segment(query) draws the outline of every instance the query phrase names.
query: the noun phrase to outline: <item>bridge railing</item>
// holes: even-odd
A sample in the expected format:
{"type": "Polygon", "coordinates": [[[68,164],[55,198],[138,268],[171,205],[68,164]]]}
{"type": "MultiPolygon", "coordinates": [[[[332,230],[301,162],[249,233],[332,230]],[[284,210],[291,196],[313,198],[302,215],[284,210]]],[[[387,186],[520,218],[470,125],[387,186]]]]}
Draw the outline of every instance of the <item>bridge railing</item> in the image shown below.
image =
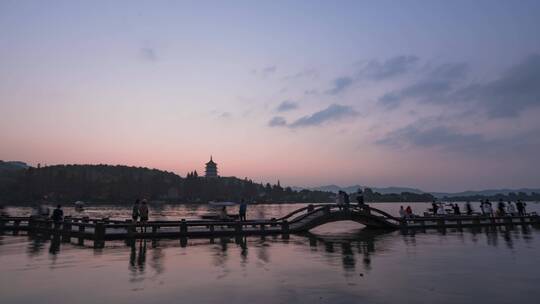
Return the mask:
{"type": "Polygon", "coordinates": [[[292,224],[300,221],[311,215],[316,213],[320,213],[322,211],[326,213],[330,213],[333,209],[337,209],[342,210],[346,209],[347,207],[343,205],[333,204],[320,204],[322,205],[317,205],[307,206],[310,207],[309,209],[303,208],[301,210],[297,210],[296,214],[300,212],[300,211],[309,210],[308,212],[291,219],[290,222],[292,224]]]}
{"type": "Polygon", "coordinates": [[[312,211],[309,209],[313,209],[322,207],[326,206],[330,206],[330,204],[311,204],[309,205],[304,207],[296,210],[282,217],[276,219],[276,221],[280,221],[287,220],[291,218],[299,213],[306,211],[308,212],[308,213],[312,211]]]}
{"type": "Polygon", "coordinates": [[[368,210],[369,210],[370,213],[379,216],[392,223],[397,225],[401,225],[402,224],[404,220],[400,218],[394,216],[384,211],[366,204],[364,205],[355,205],[351,207],[355,210],[361,211],[368,210]]]}

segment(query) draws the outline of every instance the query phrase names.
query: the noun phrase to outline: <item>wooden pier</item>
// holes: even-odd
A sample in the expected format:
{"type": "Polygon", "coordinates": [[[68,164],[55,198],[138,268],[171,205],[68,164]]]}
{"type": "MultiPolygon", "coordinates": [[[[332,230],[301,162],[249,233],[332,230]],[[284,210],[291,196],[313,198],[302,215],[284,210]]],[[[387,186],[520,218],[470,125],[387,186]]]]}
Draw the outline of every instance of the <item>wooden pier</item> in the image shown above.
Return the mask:
{"type": "Polygon", "coordinates": [[[235,235],[262,235],[281,234],[286,236],[292,233],[301,233],[327,223],[341,221],[354,221],[362,224],[371,229],[437,229],[513,225],[540,225],[540,217],[535,213],[523,216],[514,216],[494,217],[478,215],[470,216],[465,215],[457,216],[450,215],[442,216],[422,216],[404,219],[395,217],[383,211],[367,205],[352,205],[348,206],[331,204],[325,205],[308,205],[280,218],[267,220],[231,221],[189,220],[182,219],[175,221],[150,221],[144,224],[134,223],[130,220],[111,220],[106,218],[98,219],[66,217],[60,222],[54,222],[49,218],[29,217],[0,217],[0,232],[10,231],[17,235],[20,231],[36,234],[44,234],[61,236],[63,242],[70,242],[74,237],[81,245],[86,240],[92,240],[95,248],[103,247],[106,241],[113,240],[153,239],[166,238],[208,238],[235,235]]]}

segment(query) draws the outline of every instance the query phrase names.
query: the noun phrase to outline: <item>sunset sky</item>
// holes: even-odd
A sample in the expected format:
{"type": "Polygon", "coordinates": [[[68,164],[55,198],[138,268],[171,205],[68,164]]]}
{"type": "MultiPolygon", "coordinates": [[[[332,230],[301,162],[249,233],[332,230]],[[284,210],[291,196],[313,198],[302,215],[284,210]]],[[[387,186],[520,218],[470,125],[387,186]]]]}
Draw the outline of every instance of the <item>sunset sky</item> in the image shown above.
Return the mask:
{"type": "Polygon", "coordinates": [[[23,160],[31,164],[98,163],[144,166],[172,171],[184,176],[190,170],[204,171],[203,165],[212,154],[222,175],[298,186],[337,185],[410,186],[429,191],[448,191],[508,187],[540,187],[540,1],[197,1],[0,1],[0,160],[23,160]]]}

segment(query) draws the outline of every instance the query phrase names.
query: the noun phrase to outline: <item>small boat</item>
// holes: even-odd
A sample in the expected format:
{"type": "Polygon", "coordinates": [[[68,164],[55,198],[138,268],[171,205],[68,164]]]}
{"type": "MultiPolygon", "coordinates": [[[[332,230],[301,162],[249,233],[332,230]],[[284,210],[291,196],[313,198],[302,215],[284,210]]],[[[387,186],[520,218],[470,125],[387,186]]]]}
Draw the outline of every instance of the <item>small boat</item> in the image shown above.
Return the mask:
{"type": "Polygon", "coordinates": [[[76,201],[74,204],[76,212],[77,211],[83,211],[85,203],[81,201],[76,201]]]}
{"type": "Polygon", "coordinates": [[[234,206],[238,204],[234,202],[222,201],[210,201],[208,204],[212,207],[218,207],[222,209],[219,213],[215,212],[211,212],[200,216],[202,219],[209,220],[222,220],[224,221],[235,220],[239,218],[239,215],[235,214],[228,214],[226,210],[227,207],[234,206]]]}

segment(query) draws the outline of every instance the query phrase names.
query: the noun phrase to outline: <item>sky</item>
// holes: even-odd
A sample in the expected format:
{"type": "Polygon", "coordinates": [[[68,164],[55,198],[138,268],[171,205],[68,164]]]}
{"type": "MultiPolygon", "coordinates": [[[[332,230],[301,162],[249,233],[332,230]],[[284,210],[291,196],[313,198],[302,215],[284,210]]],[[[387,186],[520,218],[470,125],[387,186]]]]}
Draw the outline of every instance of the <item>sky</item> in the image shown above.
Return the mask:
{"type": "Polygon", "coordinates": [[[0,1],[0,160],[21,160],[33,164],[116,164],[151,167],[175,172],[183,176],[194,169],[201,173],[211,154],[222,175],[297,186],[339,185],[408,186],[428,191],[455,191],[508,187],[540,187],[540,1],[158,1],[0,1]]]}

